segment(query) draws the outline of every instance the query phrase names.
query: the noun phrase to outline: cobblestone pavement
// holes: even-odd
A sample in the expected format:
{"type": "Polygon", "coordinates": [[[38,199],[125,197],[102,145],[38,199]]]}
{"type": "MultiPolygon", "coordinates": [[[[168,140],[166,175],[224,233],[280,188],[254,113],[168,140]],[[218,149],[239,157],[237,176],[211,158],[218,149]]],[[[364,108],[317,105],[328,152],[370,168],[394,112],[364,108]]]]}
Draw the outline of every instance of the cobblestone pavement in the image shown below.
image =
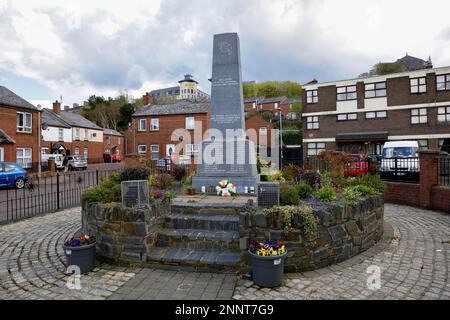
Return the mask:
{"type": "Polygon", "coordinates": [[[233,298],[238,299],[406,299],[410,300],[423,299],[450,299],[450,215],[446,215],[399,205],[385,204],[385,220],[392,226],[394,234],[382,243],[351,259],[335,265],[314,271],[286,275],[282,286],[275,289],[260,288],[248,280],[242,279],[238,281],[233,298]],[[381,268],[381,288],[377,290],[368,289],[367,284],[368,277],[367,268],[373,264],[381,268]]]}
{"type": "Polygon", "coordinates": [[[71,209],[14,223],[9,225],[0,226],[0,299],[227,299],[232,297],[236,299],[430,299],[450,299],[449,267],[450,263],[450,216],[408,207],[386,204],[385,209],[385,218],[393,227],[394,237],[356,257],[342,263],[315,271],[286,275],[283,286],[276,289],[260,289],[250,281],[241,279],[237,283],[233,274],[198,273],[183,271],[116,267],[103,264],[87,275],[81,276],[81,290],[70,290],[66,285],[71,278],[65,274],[63,242],[80,228],[80,208],[71,209]],[[369,265],[378,265],[381,269],[381,289],[369,290],[366,285],[368,275],[365,271],[369,265]]]}

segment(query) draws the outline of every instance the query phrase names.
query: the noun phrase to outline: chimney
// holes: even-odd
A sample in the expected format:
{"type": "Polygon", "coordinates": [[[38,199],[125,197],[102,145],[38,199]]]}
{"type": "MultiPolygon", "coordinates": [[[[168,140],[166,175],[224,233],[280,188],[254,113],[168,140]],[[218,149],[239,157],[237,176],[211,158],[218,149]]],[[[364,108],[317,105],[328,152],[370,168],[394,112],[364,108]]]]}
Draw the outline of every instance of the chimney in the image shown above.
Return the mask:
{"type": "Polygon", "coordinates": [[[143,96],[143,101],[144,105],[148,105],[153,103],[154,101],[152,96],[150,96],[148,92],[144,95],[143,96]]]}
{"type": "Polygon", "coordinates": [[[53,112],[57,114],[59,114],[61,109],[61,105],[59,101],[58,103],[57,99],[54,103],[53,101],[53,112]]]}
{"type": "Polygon", "coordinates": [[[68,111],[70,107],[67,105],[64,106],[64,111],[68,111]]]}

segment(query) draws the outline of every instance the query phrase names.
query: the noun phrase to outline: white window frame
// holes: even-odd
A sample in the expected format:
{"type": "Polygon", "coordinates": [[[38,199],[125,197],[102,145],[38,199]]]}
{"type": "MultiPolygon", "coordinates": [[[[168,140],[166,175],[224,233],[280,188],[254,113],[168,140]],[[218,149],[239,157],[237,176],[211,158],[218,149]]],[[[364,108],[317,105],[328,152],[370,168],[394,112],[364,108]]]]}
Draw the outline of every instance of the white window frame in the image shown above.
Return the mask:
{"type": "Polygon", "coordinates": [[[138,131],[146,131],[146,119],[139,119],[139,122],[138,131]]]}
{"type": "Polygon", "coordinates": [[[311,116],[307,117],[307,130],[316,130],[320,129],[319,121],[319,117],[317,116],[311,116]]]}
{"type": "Polygon", "coordinates": [[[413,94],[427,93],[426,82],[426,77],[419,77],[415,78],[411,78],[410,81],[410,93],[413,94]]]}
{"type": "Polygon", "coordinates": [[[370,112],[365,112],[365,119],[380,119],[387,118],[387,111],[368,111],[370,112]]]}
{"type": "Polygon", "coordinates": [[[356,113],[348,113],[344,114],[338,114],[337,117],[337,121],[353,121],[358,120],[358,114],[356,113]]]}
{"type": "Polygon", "coordinates": [[[4,147],[0,147],[0,161],[2,161],[3,163],[4,159],[4,147]]]}
{"type": "Polygon", "coordinates": [[[75,147],[74,151],[74,155],[80,155],[80,148],[79,147],[75,147]]]}
{"type": "Polygon", "coordinates": [[[259,135],[262,136],[267,136],[267,127],[260,127],[259,130],[259,135]]]}
{"type": "Polygon", "coordinates": [[[186,117],[185,120],[185,129],[188,130],[194,130],[195,128],[195,117],[186,117]]]}
{"type": "Polygon", "coordinates": [[[88,158],[89,151],[88,147],[84,147],[83,150],[83,155],[84,155],[87,160],[88,158]]]}
{"type": "Polygon", "coordinates": [[[152,144],[151,147],[151,160],[159,160],[159,144],[152,144]]]}
{"type": "Polygon", "coordinates": [[[411,109],[411,121],[410,121],[412,125],[417,124],[424,124],[428,123],[427,116],[427,108],[413,108],[415,109],[411,109]]]}
{"type": "Polygon", "coordinates": [[[32,117],[32,113],[26,112],[17,112],[16,121],[16,128],[17,132],[24,133],[32,133],[32,124],[33,120],[32,117]],[[20,117],[22,118],[22,125],[19,125],[20,117]],[[29,120],[29,123],[27,123],[28,121],[26,120],[29,120]]]}
{"type": "Polygon", "coordinates": [[[41,147],[41,155],[49,154],[50,153],[49,151],[49,147],[41,147]]]}
{"type": "Polygon", "coordinates": [[[146,155],[147,153],[147,145],[138,145],[138,154],[141,155],[146,155]]]}
{"type": "Polygon", "coordinates": [[[256,109],[256,102],[253,102],[252,105],[252,109],[256,109]]]}
{"type": "Polygon", "coordinates": [[[16,162],[23,168],[31,168],[32,166],[32,148],[16,148],[16,162]],[[20,150],[22,152],[22,156],[19,156],[18,154],[20,150]],[[29,151],[29,156],[26,156],[27,151],[29,151]]]}
{"type": "Polygon", "coordinates": [[[58,141],[64,141],[64,129],[62,128],[58,128],[58,141]]]}
{"type": "Polygon", "coordinates": [[[308,90],[307,92],[306,90],[307,98],[307,103],[318,103],[318,90],[308,90]]]}
{"type": "Polygon", "coordinates": [[[89,137],[88,130],[89,129],[84,129],[84,140],[87,141],[88,141],[88,135],[89,137]]]}
{"type": "Polygon", "coordinates": [[[184,153],[188,156],[198,156],[199,150],[199,144],[186,144],[185,149],[186,147],[186,152],[184,153]]]}
{"type": "Polygon", "coordinates": [[[80,128],[75,128],[75,132],[74,136],[75,134],[74,140],[80,140],[80,128]]]}
{"type": "Polygon", "coordinates": [[[150,131],[159,131],[159,118],[152,118],[151,121],[150,131]]]}

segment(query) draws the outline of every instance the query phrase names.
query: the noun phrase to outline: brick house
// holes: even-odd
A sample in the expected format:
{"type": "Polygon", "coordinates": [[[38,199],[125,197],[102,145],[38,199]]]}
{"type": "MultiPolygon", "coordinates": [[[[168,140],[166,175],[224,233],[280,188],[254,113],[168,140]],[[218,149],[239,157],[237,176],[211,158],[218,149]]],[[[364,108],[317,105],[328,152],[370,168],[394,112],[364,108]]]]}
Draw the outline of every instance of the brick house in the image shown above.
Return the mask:
{"type": "Polygon", "coordinates": [[[258,110],[262,110],[264,111],[268,110],[272,111],[276,111],[280,110],[281,105],[282,105],[287,98],[288,97],[282,96],[280,97],[264,98],[263,100],[258,102],[258,110]]]}
{"type": "Polygon", "coordinates": [[[0,161],[16,162],[24,168],[36,170],[40,164],[39,147],[39,140],[41,120],[41,110],[34,106],[5,87],[0,86],[0,161]]]}
{"type": "Polygon", "coordinates": [[[71,131],[72,141],[69,149],[66,149],[66,155],[85,155],[89,163],[99,163],[103,162],[104,141],[103,136],[103,129],[79,114],[66,111],[61,111],[61,103],[57,101],[53,103],[53,113],[57,115],[66,123],[71,127],[71,131]]]}
{"type": "Polygon", "coordinates": [[[262,96],[258,96],[260,97],[256,97],[244,99],[244,110],[257,110],[258,108],[259,103],[264,100],[264,97],[262,96]]]}
{"type": "Polygon", "coordinates": [[[42,135],[41,150],[42,154],[58,153],[65,155],[67,154],[67,150],[71,150],[72,140],[72,127],[66,122],[62,119],[60,115],[49,109],[44,108],[42,115],[42,121],[43,125],[42,130],[42,135]]]}
{"type": "Polygon", "coordinates": [[[429,68],[390,74],[386,75],[322,83],[314,81],[303,86],[303,115],[305,126],[303,137],[304,156],[313,156],[324,150],[339,150],[351,152],[363,152],[373,155],[377,155],[381,153],[384,142],[400,140],[418,140],[421,149],[443,149],[450,146],[450,66],[439,68],[429,68]]]}
{"type": "Polygon", "coordinates": [[[124,141],[124,135],[117,131],[112,129],[104,128],[103,136],[104,142],[104,153],[117,154],[122,156],[125,152],[124,141]]]}
{"type": "Polygon", "coordinates": [[[263,157],[264,154],[261,152],[262,148],[267,147],[267,156],[270,157],[272,153],[272,139],[274,124],[263,117],[262,113],[259,111],[246,111],[246,117],[245,124],[246,130],[253,129],[256,134],[256,137],[249,137],[257,146],[257,154],[261,156],[264,160],[268,160],[263,157]]]}
{"type": "Polygon", "coordinates": [[[190,159],[192,163],[199,150],[199,145],[194,142],[194,128],[203,135],[209,127],[209,114],[210,102],[195,102],[187,100],[180,100],[171,104],[163,105],[146,105],[133,114],[132,118],[132,122],[126,134],[127,144],[127,154],[137,154],[145,156],[152,160],[156,160],[171,156],[174,157],[182,157],[185,159],[190,159]],[[189,134],[184,133],[177,136],[172,137],[172,133],[177,129],[183,129],[187,130],[189,134]]]}

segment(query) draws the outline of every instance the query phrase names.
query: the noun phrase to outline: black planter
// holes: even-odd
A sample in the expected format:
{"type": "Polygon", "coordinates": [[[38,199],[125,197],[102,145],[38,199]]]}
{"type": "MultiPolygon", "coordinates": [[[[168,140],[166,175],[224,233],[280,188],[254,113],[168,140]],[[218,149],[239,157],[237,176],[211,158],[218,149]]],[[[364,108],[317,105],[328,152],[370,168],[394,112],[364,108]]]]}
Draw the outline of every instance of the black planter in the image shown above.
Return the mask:
{"type": "Polygon", "coordinates": [[[287,252],[277,256],[259,256],[249,251],[249,253],[252,259],[252,274],[254,283],[261,287],[265,287],[270,288],[278,286],[281,284],[283,278],[284,260],[286,256],[287,252]]]}
{"type": "Polygon", "coordinates": [[[67,263],[67,266],[75,265],[79,267],[82,274],[87,273],[93,270],[95,265],[96,251],[96,241],[94,243],[87,245],[76,247],[72,247],[64,246],[63,245],[67,263]]]}

